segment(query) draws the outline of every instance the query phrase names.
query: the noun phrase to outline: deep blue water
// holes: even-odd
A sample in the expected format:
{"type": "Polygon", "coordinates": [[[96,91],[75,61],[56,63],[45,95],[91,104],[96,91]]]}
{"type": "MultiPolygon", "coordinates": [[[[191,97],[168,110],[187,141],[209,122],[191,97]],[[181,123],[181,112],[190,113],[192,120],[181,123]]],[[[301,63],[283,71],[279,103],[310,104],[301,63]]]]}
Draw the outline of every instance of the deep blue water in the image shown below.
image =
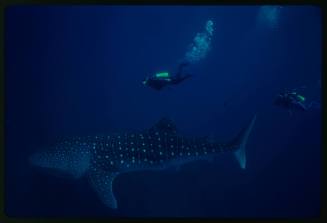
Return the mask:
{"type": "Polygon", "coordinates": [[[188,7],[110,7],[45,7],[29,6],[7,8],[5,16],[6,134],[6,213],[10,216],[63,216],[186,217],[313,217],[320,214],[321,136],[321,111],[316,109],[305,112],[295,111],[290,115],[288,111],[273,104],[274,97],[283,88],[306,87],[298,90],[310,100],[320,101],[321,55],[321,16],[319,8],[307,6],[283,6],[272,21],[259,15],[260,6],[188,7]],[[186,164],[178,171],[143,172],[122,174],[114,181],[114,190],[120,207],[116,212],[106,208],[100,201],[86,179],[74,180],[59,178],[39,172],[27,162],[29,155],[60,137],[148,129],[164,116],[174,120],[179,132],[185,135],[202,136],[213,134],[221,140],[228,140],[234,137],[255,112],[257,120],[247,146],[247,170],[241,170],[232,154],[223,154],[212,163],[203,161],[186,164]],[[174,72],[196,34],[201,31],[209,18],[213,21],[215,28],[210,49],[205,58],[187,69],[194,76],[181,84],[158,91],[142,85],[142,80],[147,76],[163,70],[174,72]]]}

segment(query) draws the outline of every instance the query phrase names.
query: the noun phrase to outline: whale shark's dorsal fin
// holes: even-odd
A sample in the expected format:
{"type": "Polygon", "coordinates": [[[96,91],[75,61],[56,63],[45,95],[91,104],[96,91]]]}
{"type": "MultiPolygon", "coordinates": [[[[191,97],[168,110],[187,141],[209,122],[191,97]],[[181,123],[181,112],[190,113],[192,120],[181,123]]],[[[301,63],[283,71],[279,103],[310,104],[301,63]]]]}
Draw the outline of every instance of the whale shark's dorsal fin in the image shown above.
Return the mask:
{"type": "Polygon", "coordinates": [[[165,133],[172,134],[176,134],[177,131],[176,128],[175,124],[171,119],[167,118],[163,118],[159,120],[154,126],[150,128],[150,131],[167,132],[165,133]]]}

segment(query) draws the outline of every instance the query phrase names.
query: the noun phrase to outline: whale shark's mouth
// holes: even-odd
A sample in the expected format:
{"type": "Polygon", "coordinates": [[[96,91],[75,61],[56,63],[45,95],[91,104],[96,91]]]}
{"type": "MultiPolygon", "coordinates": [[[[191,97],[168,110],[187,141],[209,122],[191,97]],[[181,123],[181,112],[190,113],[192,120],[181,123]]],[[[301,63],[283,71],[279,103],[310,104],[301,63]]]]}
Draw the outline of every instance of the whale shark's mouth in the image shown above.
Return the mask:
{"type": "Polygon", "coordinates": [[[45,159],[44,154],[40,153],[35,153],[37,154],[34,154],[29,157],[29,161],[35,169],[38,172],[44,175],[50,175],[62,178],[72,178],[73,176],[72,174],[68,172],[61,168],[58,168],[58,166],[54,166],[49,160],[45,159]],[[38,168],[41,167],[43,168],[38,168]]]}
{"type": "Polygon", "coordinates": [[[41,168],[39,169],[44,169],[43,172],[49,173],[61,177],[67,177],[78,178],[83,176],[89,168],[89,164],[90,156],[88,151],[88,147],[78,145],[70,147],[60,147],[50,148],[46,150],[32,154],[29,158],[29,163],[33,166],[41,168]]]}

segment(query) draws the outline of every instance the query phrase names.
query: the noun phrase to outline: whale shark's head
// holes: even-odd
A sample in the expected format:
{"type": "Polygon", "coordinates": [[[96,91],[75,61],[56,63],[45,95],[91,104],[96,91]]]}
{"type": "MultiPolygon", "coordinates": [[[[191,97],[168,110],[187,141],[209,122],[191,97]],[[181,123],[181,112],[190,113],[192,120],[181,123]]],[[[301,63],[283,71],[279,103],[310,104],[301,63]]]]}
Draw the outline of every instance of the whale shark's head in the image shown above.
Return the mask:
{"type": "Polygon", "coordinates": [[[90,162],[90,156],[89,149],[85,146],[74,146],[69,148],[65,147],[53,147],[47,150],[42,151],[32,154],[29,158],[29,162],[33,165],[37,167],[41,167],[45,171],[53,173],[57,175],[68,177],[78,178],[84,175],[84,173],[88,170],[90,162]]]}

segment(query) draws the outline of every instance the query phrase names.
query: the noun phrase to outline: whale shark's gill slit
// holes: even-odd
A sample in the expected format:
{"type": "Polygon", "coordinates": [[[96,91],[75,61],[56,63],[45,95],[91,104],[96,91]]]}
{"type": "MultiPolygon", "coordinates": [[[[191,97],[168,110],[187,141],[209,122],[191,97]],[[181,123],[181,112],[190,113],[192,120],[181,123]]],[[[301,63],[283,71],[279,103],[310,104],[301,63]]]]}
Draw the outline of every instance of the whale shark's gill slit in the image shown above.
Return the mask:
{"type": "Polygon", "coordinates": [[[113,209],[117,209],[117,202],[113,192],[113,182],[115,178],[118,174],[116,173],[112,173],[101,170],[96,169],[94,169],[90,171],[89,175],[89,179],[93,188],[94,188],[98,196],[103,203],[108,207],[113,209]]]}

